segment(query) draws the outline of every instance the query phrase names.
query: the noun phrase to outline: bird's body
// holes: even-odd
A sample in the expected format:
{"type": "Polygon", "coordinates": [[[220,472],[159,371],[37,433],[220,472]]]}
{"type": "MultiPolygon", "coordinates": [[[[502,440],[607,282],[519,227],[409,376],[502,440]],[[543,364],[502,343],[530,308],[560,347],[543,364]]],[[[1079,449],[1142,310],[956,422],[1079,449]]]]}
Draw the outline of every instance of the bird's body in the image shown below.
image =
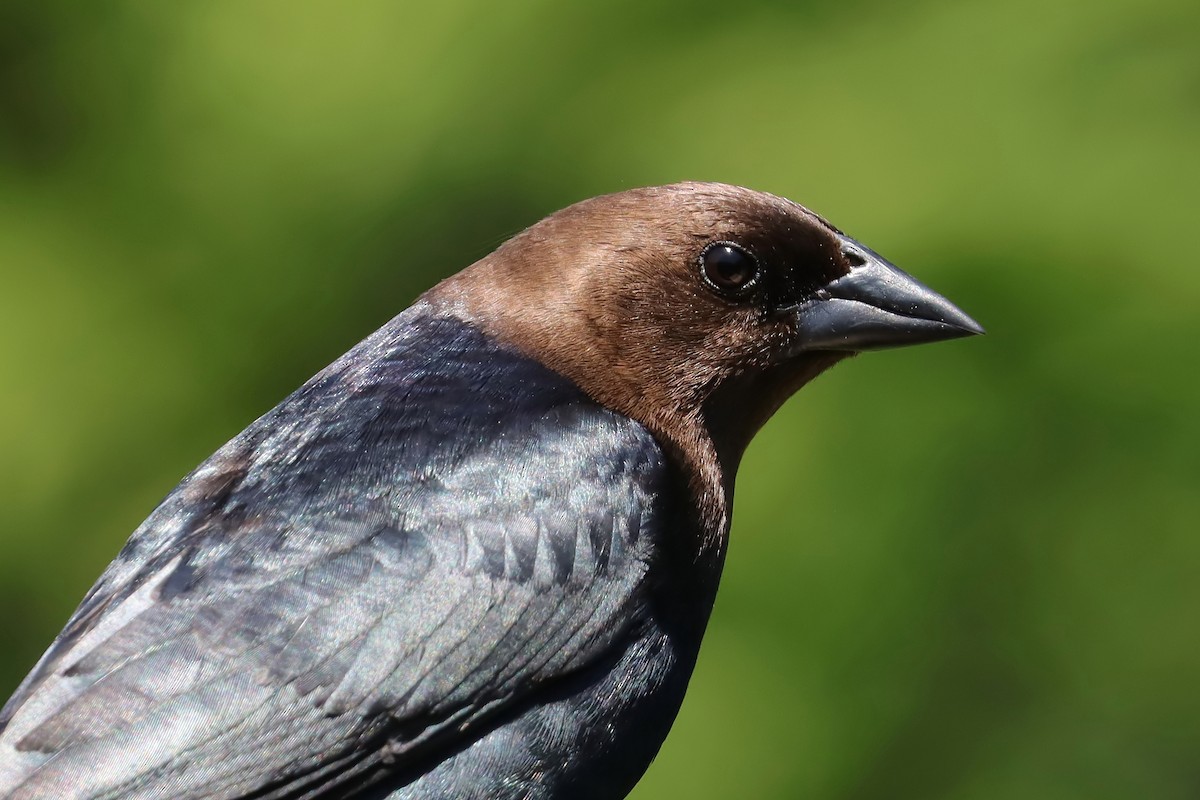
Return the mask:
{"type": "Polygon", "coordinates": [[[5,732],[24,754],[4,759],[12,798],[132,797],[162,784],[174,798],[242,797],[276,775],[272,797],[339,796],[375,783],[386,770],[423,776],[398,797],[513,797],[590,796],[589,786],[631,787],[663,737],[653,721],[674,716],[694,660],[708,609],[678,619],[679,579],[695,580],[686,562],[673,568],[661,540],[690,524],[677,516],[679,478],[646,428],[595,404],[568,381],[518,353],[499,347],[468,323],[421,305],[405,312],[256,422],[188,477],[142,526],[82,605],[66,632],[9,706],[32,696],[5,732]],[[226,722],[147,740],[144,730],[170,731],[173,720],[193,715],[226,722]],[[130,739],[95,737],[139,713],[148,715],[130,739]],[[574,763],[543,757],[567,745],[567,752],[616,755],[574,763]],[[505,724],[453,759],[465,733],[484,731],[505,724]],[[280,715],[290,720],[290,732],[273,731],[280,715]]]}
{"type": "MultiPolygon", "coordinates": [[[[631,293],[596,293],[587,259],[620,258],[638,275],[651,274],[656,248],[635,248],[644,226],[587,238],[588,225],[625,206],[611,201],[550,218],[427,295],[268,412],[188,476],[137,530],[0,716],[0,797],[17,800],[322,798],[608,800],[626,795],[655,755],[682,701],[715,596],[725,549],[733,473],[745,442],[788,393],[846,353],[828,348],[769,370],[765,347],[783,347],[782,321],[689,292],[687,302],[703,308],[675,332],[679,312],[650,285],[631,293]],[[529,284],[523,303],[512,302],[514,282],[555,259],[576,265],[547,283],[529,284]],[[757,399],[742,419],[716,419],[748,391],[757,399]],[[653,363],[666,347],[688,363],[653,363]],[[769,326],[761,340],[751,337],[751,325],[769,326]]],[[[691,213],[719,201],[747,203],[758,214],[794,215],[819,232],[798,251],[826,252],[822,222],[785,201],[727,187],[684,185],[635,199],[691,213]]],[[[794,305],[842,297],[838,279],[853,271],[833,259],[764,289],[794,305]]],[[[756,241],[732,210],[698,222],[676,242],[693,270],[700,247],[739,236],[756,241]]],[[[672,259],[669,280],[683,280],[672,259]]]]}

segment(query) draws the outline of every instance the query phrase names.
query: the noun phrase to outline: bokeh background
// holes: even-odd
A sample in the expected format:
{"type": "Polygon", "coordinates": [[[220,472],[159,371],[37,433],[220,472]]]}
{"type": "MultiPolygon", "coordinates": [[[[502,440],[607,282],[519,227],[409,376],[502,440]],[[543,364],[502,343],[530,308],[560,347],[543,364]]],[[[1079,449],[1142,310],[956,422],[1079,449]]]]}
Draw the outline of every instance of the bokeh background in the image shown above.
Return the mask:
{"type": "Polygon", "coordinates": [[[806,203],[952,298],[989,328],[988,337],[862,357],[836,369],[794,399],[759,437],[742,469],[729,565],[692,689],[669,741],[633,797],[650,798],[1193,798],[1200,794],[1200,560],[1197,343],[1200,339],[1200,5],[1191,0],[855,0],[804,2],[314,2],[94,3],[32,0],[0,3],[0,692],[14,688],[128,534],[184,472],[427,287],[543,215],[591,194],[683,179],[720,180],[772,191],[806,203]]]}

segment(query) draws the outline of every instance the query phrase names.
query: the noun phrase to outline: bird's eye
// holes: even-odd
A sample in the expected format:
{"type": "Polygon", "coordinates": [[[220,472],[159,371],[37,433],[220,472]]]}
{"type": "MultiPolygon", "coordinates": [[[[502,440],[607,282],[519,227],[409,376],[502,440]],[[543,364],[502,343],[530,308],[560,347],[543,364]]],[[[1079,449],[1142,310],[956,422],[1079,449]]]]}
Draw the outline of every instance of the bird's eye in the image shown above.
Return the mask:
{"type": "Polygon", "coordinates": [[[759,269],[756,259],[748,251],[736,244],[729,242],[715,242],[706,246],[699,257],[703,278],[709,286],[724,296],[740,298],[746,296],[754,286],[758,279],[759,269]]]}

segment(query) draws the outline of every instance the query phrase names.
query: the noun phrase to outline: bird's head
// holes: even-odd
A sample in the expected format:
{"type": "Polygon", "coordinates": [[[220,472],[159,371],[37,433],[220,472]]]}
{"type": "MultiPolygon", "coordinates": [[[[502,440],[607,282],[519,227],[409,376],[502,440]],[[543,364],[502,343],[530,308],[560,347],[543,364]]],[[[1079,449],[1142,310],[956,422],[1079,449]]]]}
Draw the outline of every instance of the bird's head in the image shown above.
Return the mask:
{"type": "Polygon", "coordinates": [[[705,490],[728,495],[738,462],[751,437],[792,393],[828,367],[854,352],[953,338],[982,332],[981,328],[953,305],[802,206],[777,196],[722,184],[684,183],[628,191],[581,202],[541,220],[429,294],[432,301],[452,304],[471,321],[566,376],[602,404],[643,423],[692,467],[705,490]]]}

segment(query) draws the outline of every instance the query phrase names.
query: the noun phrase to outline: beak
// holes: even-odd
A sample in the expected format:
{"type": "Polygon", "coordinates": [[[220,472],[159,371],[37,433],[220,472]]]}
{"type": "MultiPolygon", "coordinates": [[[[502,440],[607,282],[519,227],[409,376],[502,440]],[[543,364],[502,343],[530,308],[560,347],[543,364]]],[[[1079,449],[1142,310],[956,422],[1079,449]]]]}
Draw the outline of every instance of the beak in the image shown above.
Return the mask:
{"type": "Polygon", "coordinates": [[[983,328],[950,302],[859,243],[845,236],[839,236],[844,253],[852,265],[850,273],[827,284],[815,298],[799,305],[794,310],[798,339],[797,351],[859,351],[903,346],[983,334],[983,328]]]}

